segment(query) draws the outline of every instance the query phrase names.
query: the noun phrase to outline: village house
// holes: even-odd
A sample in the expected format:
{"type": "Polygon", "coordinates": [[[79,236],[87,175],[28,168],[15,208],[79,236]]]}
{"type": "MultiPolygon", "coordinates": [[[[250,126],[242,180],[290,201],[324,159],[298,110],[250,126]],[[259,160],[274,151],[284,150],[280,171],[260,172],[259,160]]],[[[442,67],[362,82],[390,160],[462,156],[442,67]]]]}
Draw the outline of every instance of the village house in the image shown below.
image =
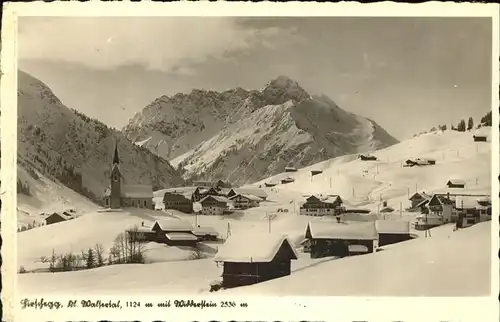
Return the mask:
{"type": "Polygon", "coordinates": [[[222,287],[227,288],[249,285],[289,275],[291,274],[291,260],[296,260],[298,255],[292,242],[284,235],[265,233],[260,233],[244,234],[231,235],[217,253],[214,260],[218,263],[223,263],[222,283],[222,287]]]}
{"type": "Polygon", "coordinates": [[[317,221],[310,221],[306,229],[305,238],[310,240],[310,254],[311,258],[318,258],[331,256],[340,257],[370,253],[374,252],[374,241],[378,239],[378,235],[375,226],[375,222],[361,222],[351,223],[339,222],[328,220],[317,221]]]}
{"type": "Polygon", "coordinates": [[[208,195],[200,201],[200,203],[202,207],[202,212],[201,210],[202,215],[222,215],[228,211],[229,209],[228,202],[229,200],[225,197],[222,196],[218,196],[208,195]]]}
{"type": "Polygon", "coordinates": [[[277,185],[277,183],[270,182],[266,182],[265,185],[265,187],[273,187],[277,185]]]}
{"type": "Polygon", "coordinates": [[[228,192],[227,197],[230,198],[238,194],[242,194],[255,196],[258,197],[264,201],[267,200],[268,195],[267,194],[264,190],[256,188],[233,188],[228,192]]]}
{"type": "Polygon", "coordinates": [[[193,182],[193,186],[203,188],[213,188],[217,189],[224,188],[231,188],[231,184],[228,183],[221,180],[218,180],[214,181],[195,181],[193,182]]]}
{"type": "Polygon", "coordinates": [[[487,221],[491,220],[491,200],[488,198],[473,196],[457,196],[455,200],[455,207],[458,213],[458,217],[457,228],[464,228],[479,222],[487,221]]]}
{"type": "Polygon", "coordinates": [[[343,209],[342,205],[343,203],[342,199],[337,195],[319,196],[312,195],[305,200],[307,201],[300,206],[300,215],[317,216],[337,215],[341,213],[343,209]]]}
{"type": "Polygon", "coordinates": [[[401,242],[406,241],[412,239],[410,232],[410,221],[394,220],[376,220],[375,224],[378,235],[378,246],[381,247],[387,245],[401,242]]]}
{"type": "Polygon", "coordinates": [[[298,170],[294,167],[285,167],[285,172],[297,172],[298,170]]]}
{"type": "Polygon", "coordinates": [[[258,207],[262,199],[258,197],[252,195],[242,194],[238,194],[229,198],[233,203],[235,209],[246,209],[256,207],[258,207]]]}
{"type": "Polygon", "coordinates": [[[153,190],[151,185],[137,185],[124,184],[122,183],[123,177],[120,170],[120,160],[118,154],[117,144],[115,144],[115,148],[110,179],[110,185],[105,192],[103,199],[105,206],[111,209],[118,209],[126,207],[130,207],[154,209],[153,200],[153,190]]]}
{"type": "Polygon", "coordinates": [[[443,219],[443,223],[448,223],[456,220],[456,214],[454,211],[454,207],[455,203],[449,195],[442,195],[434,194],[429,200],[427,205],[428,213],[431,214],[441,216],[443,219]]]}
{"type": "Polygon", "coordinates": [[[175,189],[165,192],[163,200],[164,205],[165,209],[172,209],[180,211],[189,214],[193,212],[193,202],[195,198],[194,195],[196,188],[191,189],[175,189]]]}
{"type": "Polygon", "coordinates": [[[411,202],[411,208],[413,209],[417,208],[417,207],[422,201],[427,200],[431,198],[432,197],[424,192],[417,192],[413,194],[409,199],[411,202]]]}
{"type": "Polygon", "coordinates": [[[74,217],[67,213],[59,213],[55,212],[53,213],[44,219],[45,223],[45,225],[49,225],[52,224],[69,220],[74,219],[74,217]]]}
{"type": "Polygon", "coordinates": [[[216,189],[212,187],[210,188],[200,188],[198,191],[198,195],[196,196],[200,199],[197,200],[201,200],[207,196],[219,196],[219,191],[216,189]]]}
{"type": "Polygon", "coordinates": [[[450,179],[446,184],[448,188],[465,188],[466,183],[465,180],[459,179],[450,179]]]}

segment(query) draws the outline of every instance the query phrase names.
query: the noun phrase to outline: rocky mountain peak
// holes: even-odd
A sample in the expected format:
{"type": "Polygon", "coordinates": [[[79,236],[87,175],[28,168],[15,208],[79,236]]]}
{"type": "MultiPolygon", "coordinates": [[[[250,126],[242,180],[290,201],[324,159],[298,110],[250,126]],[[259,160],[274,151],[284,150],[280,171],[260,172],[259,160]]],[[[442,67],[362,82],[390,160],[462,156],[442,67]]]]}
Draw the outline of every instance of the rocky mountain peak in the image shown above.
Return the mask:
{"type": "Polygon", "coordinates": [[[290,100],[297,102],[310,98],[310,95],[294,80],[286,76],[281,75],[276,78],[270,81],[261,92],[266,103],[273,105],[282,104],[287,101],[290,100]]]}

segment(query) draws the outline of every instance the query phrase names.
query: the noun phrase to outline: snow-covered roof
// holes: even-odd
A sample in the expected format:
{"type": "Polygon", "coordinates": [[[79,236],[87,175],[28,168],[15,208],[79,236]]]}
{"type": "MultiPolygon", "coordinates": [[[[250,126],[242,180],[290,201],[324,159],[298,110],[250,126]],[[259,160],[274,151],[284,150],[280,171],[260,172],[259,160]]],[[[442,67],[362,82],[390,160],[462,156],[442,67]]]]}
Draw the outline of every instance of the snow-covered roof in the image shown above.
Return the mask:
{"type": "Polygon", "coordinates": [[[338,223],[331,221],[329,225],[325,224],[326,223],[318,224],[322,221],[311,221],[309,225],[311,232],[312,238],[317,239],[344,239],[367,240],[373,240],[378,238],[378,234],[375,225],[375,221],[364,222],[338,223]]]}
{"type": "MultiPolygon", "coordinates": [[[[135,184],[133,185],[122,185],[121,188],[121,197],[130,198],[153,198],[153,190],[151,185],[143,185],[135,184]]],[[[111,189],[112,188],[108,187],[104,195],[106,197],[110,196],[111,194],[111,189]]]]}
{"type": "Polygon", "coordinates": [[[293,244],[286,235],[267,233],[240,233],[231,235],[221,247],[215,257],[215,261],[222,262],[269,262],[273,260],[283,243],[288,243],[293,252],[294,256],[292,259],[297,259],[298,255],[293,244]]]}
{"type": "Polygon", "coordinates": [[[375,222],[376,228],[378,233],[395,234],[409,234],[410,230],[410,222],[408,221],[396,220],[378,220],[375,222]]]}
{"type": "Polygon", "coordinates": [[[194,234],[197,235],[211,235],[215,236],[219,234],[218,233],[213,227],[204,226],[206,227],[195,227],[193,231],[194,234]]]}
{"type": "Polygon", "coordinates": [[[170,232],[165,234],[165,235],[169,240],[173,240],[177,241],[181,240],[192,241],[197,240],[197,238],[195,235],[187,233],[175,232],[170,232]]]}
{"type": "Polygon", "coordinates": [[[54,212],[56,213],[53,213],[45,218],[45,220],[46,220],[51,217],[54,216],[58,216],[64,219],[65,220],[69,220],[74,218],[73,216],[64,214],[65,213],[60,213],[54,212]]]}
{"type": "Polygon", "coordinates": [[[455,200],[455,208],[458,209],[487,209],[491,207],[487,206],[484,206],[479,203],[480,199],[485,199],[483,198],[479,198],[475,196],[457,196],[455,200]]]}
{"type": "Polygon", "coordinates": [[[226,197],[222,196],[219,196],[209,195],[200,200],[200,203],[204,204],[203,203],[204,201],[211,198],[215,200],[221,202],[226,203],[230,200],[226,197]]]}
{"type": "Polygon", "coordinates": [[[188,222],[183,220],[177,219],[162,219],[160,220],[156,220],[155,223],[159,223],[158,224],[162,230],[167,231],[192,231],[193,229],[192,225],[188,222]]]}
{"type": "Polygon", "coordinates": [[[251,195],[256,196],[262,198],[267,198],[268,195],[267,194],[264,190],[260,189],[248,188],[234,188],[232,189],[235,193],[251,195]]]}
{"type": "Polygon", "coordinates": [[[180,188],[175,188],[165,189],[165,193],[176,194],[182,195],[183,196],[189,199],[191,199],[192,195],[193,195],[197,188],[195,187],[182,187],[180,188]]]}
{"type": "Polygon", "coordinates": [[[465,180],[458,178],[452,178],[448,180],[448,184],[449,183],[456,185],[464,185],[466,184],[465,180]]]}
{"type": "Polygon", "coordinates": [[[247,194],[238,194],[228,198],[231,200],[239,196],[240,196],[249,200],[254,201],[262,201],[262,199],[256,196],[247,194]]]}
{"type": "Polygon", "coordinates": [[[492,127],[486,126],[487,127],[482,127],[478,129],[474,132],[473,136],[482,137],[489,137],[492,133],[492,127]]]}
{"type": "Polygon", "coordinates": [[[130,227],[129,226],[128,231],[147,232],[152,232],[152,226],[139,226],[135,225],[130,227]]]}

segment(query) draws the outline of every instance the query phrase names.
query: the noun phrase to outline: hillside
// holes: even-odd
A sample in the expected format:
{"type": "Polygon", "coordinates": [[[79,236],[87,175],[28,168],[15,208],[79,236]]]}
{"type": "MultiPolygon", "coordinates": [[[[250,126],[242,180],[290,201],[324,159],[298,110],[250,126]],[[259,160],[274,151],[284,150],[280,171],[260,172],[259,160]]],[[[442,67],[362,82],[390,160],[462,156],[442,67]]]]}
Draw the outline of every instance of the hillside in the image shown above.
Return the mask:
{"type": "Polygon", "coordinates": [[[36,171],[52,181],[61,183],[79,193],[95,200],[100,198],[107,187],[114,144],[118,140],[118,147],[122,164],[122,170],[125,181],[131,184],[151,184],[157,187],[168,187],[181,184],[183,180],[175,169],[167,162],[147,150],[132,143],[118,131],[109,128],[100,122],[68,108],[62,103],[43,82],[19,70],[18,77],[18,166],[36,178],[36,171]]]}
{"type": "Polygon", "coordinates": [[[296,82],[283,75],[270,82],[261,90],[249,91],[239,88],[220,93],[214,91],[194,90],[189,94],[177,94],[172,97],[164,96],[156,100],[139,113],[134,116],[123,130],[130,140],[171,161],[172,165],[183,171],[185,179],[222,179],[238,185],[255,181],[280,172],[287,166],[302,167],[337,156],[354,153],[370,151],[389,146],[398,142],[372,120],[346,112],[325,96],[312,97],[296,82]]]}
{"type": "MultiPolygon", "coordinates": [[[[315,218],[297,215],[305,194],[320,193],[339,193],[347,205],[376,210],[380,202],[380,196],[396,209],[394,213],[385,215],[379,214],[379,218],[412,221],[419,214],[404,211],[409,204],[408,195],[416,190],[430,192],[443,189],[450,176],[463,178],[467,182],[466,191],[491,193],[491,142],[472,142],[471,132],[446,131],[422,135],[376,152],[378,162],[363,162],[350,155],[328,160],[291,174],[296,180],[296,184],[280,185],[265,189],[269,196],[260,206],[227,216],[193,216],[171,211],[178,217],[203,226],[212,226],[225,238],[230,227],[231,234],[269,231],[287,234],[297,247],[304,236],[307,223],[315,218]],[[409,157],[434,157],[437,162],[435,166],[401,168],[401,162],[409,157]],[[323,173],[311,178],[309,169],[321,169],[323,173]],[[277,212],[280,207],[289,212],[277,212]],[[403,212],[399,212],[400,202],[403,212]]],[[[222,293],[284,295],[354,295],[387,296],[476,296],[488,294],[490,287],[489,259],[491,255],[490,240],[492,226],[487,222],[459,231],[453,231],[453,225],[445,225],[431,229],[431,237],[425,239],[423,231],[412,231],[418,238],[402,243],[384,246],[382,251],[363,256],[340,259],[310,259],[307,254],[301,253],[298,261],[293,261],[291,276],[253,286],[226,291],[222,293]],[[473,273],[471,283],[455,283],[458,277],[473,273]],[[304,279],[310,282],[311,287],[305,287],[304,279]],[[450,275],[449,267],[456,267],[450,275]]],[[[58,293],[85,294],[89,292],[105,294],[118,294],[124,291],[153,294],[168,293],[208,293],[210,281],[220,278],[221,270],[211,257],[197,260],[179,260],[184,254],[167,247],[160,252],[153,264],[141,265],[116,265],[81,271],[50,274],[44,273],[20,274],[18,279],[20,294],[58,293]],[[139,281],[129,276],[144,276],[139,281]]],[[[20,233],[18,237],[18,265],[34,270],[41,264],[33,262],[39,257],[51,253],[53,248],[58,253],[71,250],[78,253],[96,242],[109,246],[118,232],[122,231],[130,225],[159,216],[165,216],[164,212],[147,212],[130,209],[122,213],[88,213],[77,219],[20,233]],[[47,241],[33,246],[34,241],[42,239],[47,241]]],[[[275,180],[285,174],[280,174],[260,182],[275,180]]]]}

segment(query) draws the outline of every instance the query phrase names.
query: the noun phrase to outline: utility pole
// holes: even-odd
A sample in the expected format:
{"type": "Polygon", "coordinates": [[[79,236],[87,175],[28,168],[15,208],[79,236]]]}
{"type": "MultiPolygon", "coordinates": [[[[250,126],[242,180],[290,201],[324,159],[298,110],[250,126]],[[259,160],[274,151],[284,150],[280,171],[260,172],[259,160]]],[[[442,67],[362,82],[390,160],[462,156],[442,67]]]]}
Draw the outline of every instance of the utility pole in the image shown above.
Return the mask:
{"type": "Polygon", "coordinates": [[[329,181],[329,185],[331,189],[332,186],[332,181],[330,176],[329,181]]]}
{"type": "Polygon", "coordinates": [[[270,215],[266,212],[266,216],[268,217],[268,225],[269,233],[271,233],[271,219],[270,215]]]}
{"type": "Polygon", "coordinates": [[[402,219],[402,202],[400,202],[400,216],[402,219]]]}
{"type": "Polygon", "coordinates": [[[418,190],[418,183],[415,183],[415,191],[417,194],[418,190]]]}
{"type": "Polygon", "coordinates": [[[354,198],[355,194],[355,189],[353,188],[352,192],[353,190],[353,194],[352,194],[354,198]]]}
{"type": "Polygon", "coordinates": [[[228,221],[227,234],[227,235],[226,239],[230,237],[228,236],[231,236],[231,233],[230,224],[228,221]]]}
{"type": "Polygon", "coordinates": [[[407,187],[407,190],[408,200],[410,196],[410,189],[411,188],[407,187]]]}

